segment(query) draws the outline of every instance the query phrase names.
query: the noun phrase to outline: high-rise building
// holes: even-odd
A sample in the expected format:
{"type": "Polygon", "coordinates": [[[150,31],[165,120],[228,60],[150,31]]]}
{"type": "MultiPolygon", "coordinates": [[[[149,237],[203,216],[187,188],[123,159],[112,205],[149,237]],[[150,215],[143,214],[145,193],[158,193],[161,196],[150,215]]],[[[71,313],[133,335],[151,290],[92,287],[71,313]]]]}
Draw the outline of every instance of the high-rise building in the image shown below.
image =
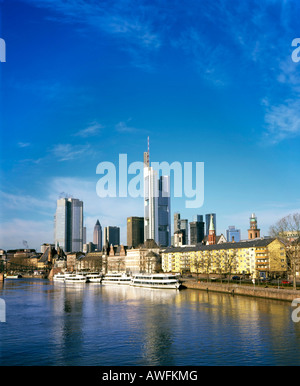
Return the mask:
{"type": "Polygon", "coordinates": [[[64,252],[81,252],[83,249],[83,202],[78,199],[70,198],[62,198],[57,200],[57,207],[55,215],[54,226],[54,230],[55,246],[58,246],[63,249],[64,252]]]}
{"type": "Polygon", "coordinates": [[[144,218],[142,217],[128,217],[127,220],[127,245],[130,249],[131,247],[135,248],[137,247],[144,242],[144,218]]]}
{"type": "Polygon", "coordinates": [[[94,227],[93,236],[93,244],[95,245],[95,249],[98,251],[101,251],[102,249],[102,228],[100,223],[98,219],[94,227]]]}
{"type": "Polygon", "coordinates": [[[214,213],[209,213],[211,214],[206,214],[205,217],[205,230],[206,228],[205,235],[208,236],[209,234],[209,230],[211,218],[212,215],[213,220],[214,228],[217,235],[217,229],[216,218],[216,214],[214,213]]]}
{"type": "Polygon", "coordinates": [[[179,230],[180,230],[180,213],[176,212],[175,214],[174,212],[174,233],[179,230]]]}
{"type": "Polygon", "coordinates": [[[179,231],[183,231],[185,232],[181,232],[176,236],[177,240],[180,235],[180,239],[181,245],[187,245],[188,243],[189,238],[188,225],[188,220],[186,219],[181,219],[181,215],[178,212],[174,214],[174,246],[175,244],[175,233],[177,233],[179,231]]]}
{"type": "Polygon", "coordinates": [[[158,244],[161,246],[171,246],[171,225],[170,202],[170,176],[161,176],[159,180],[159,186],[158,209],[158,244]]]}
{"type": "Polygon", "coordinates": [[[235,226],[229,226],[227,230],[226,231],[226,237],[228,242],[239,242],[241,238],[240,234],[240,230],[235,228],[235,226]]]}
{"type": "Polygon", "coordinates": [[[112,245],[120,245],[120,228],[116,226],[108,226],[104,228],[104,244],[106,247],[107,243],[109,246],[112,245]]]}
{"type": "Polygon", "coordinates": [[[248,239],[252,239],[259,238],[260,236],[260,229],[257,228],[257,218],[253,212],[250,218],[250,229],[248,229],[248,239]]]}
{"type": "Polygon", "coordinates": [[[149,149],[149,137],[148,140],[148,151],[144,153],[144,241],[151,239],[161,246],[169,246],[171,242],[170,225],[170,183],[169,176],[161,176],[159,179],[157,172],[150,166],[149,149]]]}
{"type": "Polygon", "coordinates": [[[190,243],[191,245],[195,245],[202,242],[204,238],[204,227],[203,216],[199,215],[196,218],[196,220],[192,222],[190,222],[190,243]]]}
{"type": "Polygon", "coordinates": [[[182,245],[186,245],[189,244],[189,237],[188,224],[188,220],[186,219],[180,219],[180,230],[184,230],[185,234],[184,240],[184,244],[182,245]]]}

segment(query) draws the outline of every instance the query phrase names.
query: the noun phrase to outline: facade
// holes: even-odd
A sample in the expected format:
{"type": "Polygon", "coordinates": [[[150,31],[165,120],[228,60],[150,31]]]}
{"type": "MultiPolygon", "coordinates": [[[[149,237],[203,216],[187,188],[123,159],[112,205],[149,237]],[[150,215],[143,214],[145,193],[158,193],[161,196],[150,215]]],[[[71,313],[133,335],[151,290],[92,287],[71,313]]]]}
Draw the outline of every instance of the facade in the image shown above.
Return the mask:
{"type": "Polygon", "coordinates": [[[257,218],[253,212],[250,218],[250,229],[248,229],[248,238],[249,240],[257,238],[260,238],[260,229],[257,228],[257,218]]]}
{"type": "Polygon", "coordinates": [[[228,242],[239,242],[241,240],[240,231],[240,230],[235,228],[235,226],[229,226],[227,230],[226,231],[226,237],[228,242]]]}
{"type": "Polygon", "coordinates": [[[120,228],[116,226],[108,226],[104,228],[104,245],[120,245],[120,228]]]}
{"type": "Polygon", "coordinates": [[[149,162],[147,156],[148,153],[144,153],[144,240],[152,239],[153,240],[158,241],[158,183],[157,172],[153,168],[149,166],[149,162]]]}
{"type": "Polygon", "coordinates": [[[211,214],[206,214],[205,217],[205,235],[208,236],[209,234],[209,230],[211,217],[212,215],[213,219],[214,228],[217,235],[217,230],[216,217],[216,213],[209,213],[211,214]]]}
{"type": "MultiPolygon", "coordinates": [[[[205,232],[204,225],[205,225],[203,221],[194,221],[192,222],[190,222],[190,243],[191,245],[195,245],[202,242],[204,238],[204,230],[205,232]]],[[[201,217],[204,218],[201,216],[199,219],[200,220],[201,220],[201,217]]]]}
{"type": "Polygon", "coordinates": [[[174,214],[174,226],[173,241],[172,245],[178,245],[179,242],[180,244],[181,245],[185,245],[189,244],[188,219],[181,219],[180,214],[178,212],[174,214]]]}
{"type": "Polygon", "coordinates": [[[55,229],[54,233],[55,243],[55,247],[59,246],[66,252],[77,252],[82,251],[83,245],[83,202],[77,199],[71,198],[62,198],[57,201],[57,207],[54,221],[55,229]]]}
{"type": "Polygon", "coordinates": [[[192,273],[221,274],[235,274],[250,275],[253,277],[271,277],[277,275],[282,275],[287,272],[287,265],[285,249],[285,244],[277,238],[267,238],[233,243],[226,243],[207,245],[198,244],[197,246],[172,248],[166,248],[162,253],[162,268],[164,272],[182,273],[188,271],[192,273]]]}
{"type": "Polygon", "coordinates": [[[152,240],[149,240],[139,247],[140,248],[127,249],[127,254],[125,262],[126,271],[133,274],[140,273],[152,273],[161,270],[161,262],[160,249],[156,243],[152,240]]]}
{"type": "Polygon", "coordinates": [[[171,246],[171,230],[170,197],[170,176],[161,176],[159,180],[159,186],[158,209],[158,244],[163,247],[171,246]]]}
{"type": "Polygon", "coordinates": [[[148,141],[148,151],[144,153],[144,232],[144,241],[153,240],[161,246],[169,246],[171,243],[171,234],[170,211],[170,181],[169,176],[162,176],[158,179],[158,173],[150,166],[149,153],[149,138],[148,141]]]}
{"type": "Polygon", "coordinates": [[[144,242],[144,218],[142,217],[128,217],[127,220],[127,244],[128,248],[135,248],[137,247],[144,242]]]}
{"type": "Polygon", "coordinates": [[[180,230],[176,230],[178,231],[174,232],[174,245],[175,247],[180,246],[186,245],[186,234],[184,229],[180,230]]]}
{"type": "Polygon", "coordinates": [[[175,214],[174,212],[174,233],[179,230],[180,230],[180,213],[176,212],[175,214]]]}
{"type": "Polygon", "coordinates": [[[93,236],[93,244],[95,245],[95,249],[98,251],[101,251],[102,249],[102,228],[100,223],[98,219],[94,227],[93,236]]]}

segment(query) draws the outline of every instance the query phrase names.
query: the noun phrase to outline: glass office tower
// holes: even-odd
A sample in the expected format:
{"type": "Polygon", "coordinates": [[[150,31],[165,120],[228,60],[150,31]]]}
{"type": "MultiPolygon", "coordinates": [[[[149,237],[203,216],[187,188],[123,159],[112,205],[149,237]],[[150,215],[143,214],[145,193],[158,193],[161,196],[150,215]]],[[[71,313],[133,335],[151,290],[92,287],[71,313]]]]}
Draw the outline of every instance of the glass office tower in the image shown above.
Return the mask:
{"type": "Polygon", "coordinates": [[[58,245],[66,252],[79,252],[83,250],[83,202],[77,199],[69,198],[62,198],[57,201],[57,207],[55,215],[55,244],[56,248],[58,245]]]}

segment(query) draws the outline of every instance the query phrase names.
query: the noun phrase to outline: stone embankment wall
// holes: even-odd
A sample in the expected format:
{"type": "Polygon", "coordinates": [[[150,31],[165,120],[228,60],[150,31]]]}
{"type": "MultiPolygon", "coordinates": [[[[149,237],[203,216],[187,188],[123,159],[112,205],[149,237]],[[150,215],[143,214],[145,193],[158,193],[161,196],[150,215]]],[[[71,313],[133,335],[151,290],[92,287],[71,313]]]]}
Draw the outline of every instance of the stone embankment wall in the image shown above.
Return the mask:
{"type": "Polygon", "coordinates": [[[183,280],[182,284],[186,288],[204,290],[209,291],[226,293],[236,295],[254,296],[255,297],[274,299],[281,300],[291,301],[297,298],[300,298],[300,291],[280,288],[267,288],[260,286],[245,286],[236,284],[214,283],[202,281],[187,280],[183,280]]]}
{"type": "Polygon", "coordinates": [[[53,280],[53,276],[58,273],[62,271],[61,268],[52,268],[48,276],[49,281],[50,280],[53,280]]]}

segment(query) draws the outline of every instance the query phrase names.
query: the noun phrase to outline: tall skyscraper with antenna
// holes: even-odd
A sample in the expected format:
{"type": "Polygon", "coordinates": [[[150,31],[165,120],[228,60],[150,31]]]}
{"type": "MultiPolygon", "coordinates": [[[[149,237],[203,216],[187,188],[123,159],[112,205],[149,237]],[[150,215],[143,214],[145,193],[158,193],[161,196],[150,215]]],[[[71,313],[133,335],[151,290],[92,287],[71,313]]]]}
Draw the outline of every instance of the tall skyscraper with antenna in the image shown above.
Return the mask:
{"type": "Polygon", "coordinates": [[[144,240],[153,239],[159,246],[169,246],[171,243],[170,196],[170,183],[169,176],[160,176],[159,178],[157,171],[153,169],[150,165],[149,136],[148,139],[148,147],[147,152],[144,152],[144,240]]]}

